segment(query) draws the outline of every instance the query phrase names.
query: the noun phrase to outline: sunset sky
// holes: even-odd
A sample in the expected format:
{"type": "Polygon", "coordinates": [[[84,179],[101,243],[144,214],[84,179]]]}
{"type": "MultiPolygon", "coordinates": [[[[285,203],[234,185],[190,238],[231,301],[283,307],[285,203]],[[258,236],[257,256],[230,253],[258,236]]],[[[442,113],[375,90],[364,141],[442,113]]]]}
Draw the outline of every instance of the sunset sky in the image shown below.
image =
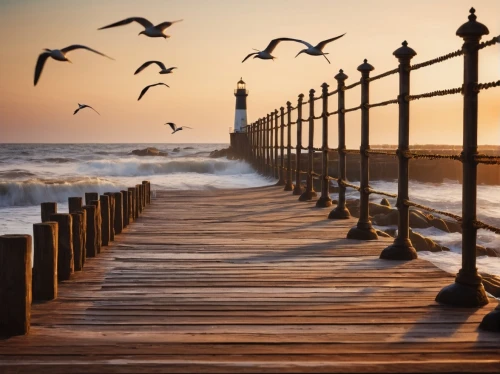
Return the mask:
{"type": "MultiPolygon", "coordinates": [[[[247,1],[225,0],[150,0],[145,2],[128,0],[0,0],[0,143],[17,142],[79,143],[161,142],[172,143],[229,142],[228,129],[233,126],[235,100],[233,91],[242,76],[250,92],[248,98],[248,119],[252,121],[285,104],[288,99],[296,103],[297,95],[315,88],[319,94],[321,83],[326,82],[334,89],[336,85],[334,77],[341,67],[348,76],[347,85],[359,80],[360,74],[356,69],[366,57],[375,68],[374,75],[397,67],[397,60],[392,54],[405,39],[418,54],[411,63],[422,62],[459,49],[463,41],[454,33],[467,19],[469,8],[474,5],[479,20],[489,28],[490,33],[483,41],[500,34],[500,0],[425,0],[413,1],[259,0],[247,1]],[[281,43],[273,53],[277,58],[275,62],[251,59],[242,64],[242,59],[255,48],[264,49],[272,38],[291,37],[307,40],[313,44],[343,33],[347,34],[324,49],[332,63],[328,64],[324,58],[305,55],[293,58],[304,46],[293,42],[281,43]],[[69,56],[73,64],[48,59],[38,85],[33,87],[34,66],[43,48],[59,49],[72,44],[83,44],[114,57],[115,62],[83,50],[72,52],[69,56]],[[155,24],[180,19],[185,20],[167,29],[170,39],[150,38],[138,34],[143,28],[137,23],[105,30],[98,28],[131,16],[145,17],[155,24]],[[166,65],[179,67],[170,75],[159,75],[154,65],[134,77],[134,71],[146,60],[162,60],[166,65]],[[153,87],[140,102],[137,98],[143,86],[163,81],[171,87],[153,87]],[[168,121],[195,128],[173,134],[163,124],[168,121]],[[72,115],[79,102],[89,104],[100,112],[101,117],[89,110],[72,115]]],[[[462,96],[453,96],[415,101],[411,105],[411,144],[441,143],[460,144],[462,140],[462,96]]],[[[463,57],[412,72],[411,94],[458,87],[462,84],[463,57]]],[[[500,87],[480,92],[479,144],[500,144],[500,87]]],[[[371,109],[371,144],[397,143],[397,105],[371,109]]],[[[480,51],[480,83],[500,80],[500,48],[498,44],[480,51]]],[[[398,81],[396,75],[371,83],[371,103],[397,98],[398,81]]],[[[347,146],[359,147],[359,112],[347,114],[347,146]]],[[[347,107],[359,106],[360,92],[357,88],[347,92],[347,107]]],[[[332,118],[330,142],[336,144],[336,118],[332,118]]],[[[336,110],[336,97],[331,97],[330,110],[336,110]]],[[[321,130],[318,121],[316,134],[321,130]]]]}

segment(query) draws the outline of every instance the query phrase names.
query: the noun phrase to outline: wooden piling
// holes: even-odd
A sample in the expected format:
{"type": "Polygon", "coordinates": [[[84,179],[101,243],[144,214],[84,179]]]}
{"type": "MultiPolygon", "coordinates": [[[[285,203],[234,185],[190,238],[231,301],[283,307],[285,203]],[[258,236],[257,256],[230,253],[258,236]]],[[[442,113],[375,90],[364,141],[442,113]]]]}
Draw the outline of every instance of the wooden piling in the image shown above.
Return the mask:
{"type": "Polygon", "coordinates": [[[73,213],[75,212],[82,211],[83,204],[83,200],[82,197],[69,197],[68,200],[68,209],[69,213],[73,213]]]}
{"type": "Polygon", "coordinates": [[[41,218],[42,222],[45,222],[50,221],[50,216],[53,214],[57,213],[57,203],[55,202],[44,202],[42,203],[41,204],[41,218]]]}
{"type": "Polygon", "coordinates": [[[71,214],[59,213],[51,214],[50,220],[58,223],[58,266],[57,264],[58,281],[69,280],[74,270],[74,256],[73,243],[72,218],[71,214]]]}
{"type": "Polygon", "coordinates": [[[115,196],[113,192],[107,192],[103,195],[105,195],[109,197],[109,207],[110,211],[109,215],[110,225],[110,241],[114,241],[115,239],[115,196]]]}
{"type": "Polygon", "coordinates": [[[28,235],[2,235],[0,238],[0,293],[1,297],[0,308],[0,336],[7,336],[23,335],[28,333],[30,328],[32,293],[32,238],[28,235]]]}
{"type": "Polygon", "coordinates": [[[147,181],[142,181],[142,182],[144,189],[144,206],[148,205],[150,201],[149,194],[149,187],[148,189],[149,182],[147,181]]]}
{"type": "Polygon", "coordinates": [[[33,234],[34,258],[32,272],[32,293],[33,301],[48,301],[57,298],[58,286],[58,222],[47,221],[43,223],[37,223],[33,225],[33,234]]]}
{"type": "Polygon", "coordinates": [[[87,218],[83,216],[86,214],[82,211],[71,213],[72,221],[72,231],[73,249],[73,253],[74,271],[81,271],[83,267],[83,254],[85,250],[85,239],[86,233],[84,230],[84,219],[87,218]]]}
{"type": "Polygon", "coordinates": [[[296,181],[295,186],[293,191],[293,195],[302,195],[303,191],[301,184],[301,161],[302,139],[302,106],[304,94],[300,94],[298,98],[297,111],[297,130],[296,153],[296,181]]]}
{"type": "Polygon", "coordinates": [[[114,195],[114,228],[115,235],[119,234],[122,232],[123,228],[123,208],[122,193],[117,191],[114,195]]]}
{"type": "Polygon", "coordinates": [[[136,190],[136,203],[137,217],[139,217],[140,216],[142,212],[141,195],[141,185],[137,185],[135,186],[136,190]]]}
{"type": "Polygon", "coordinates": [[[111,239],[111,233],[110,210],[110,197],[107,195],[100,195],[99,198],[100,202],[101,228],[101,234],[102,246],[108,246],[111,239]]]}
{"type": "Polygon", "coordinates": [[[96,207],[93,205],[86,205],[82,207],[86,212],[87,231],[86,232],[86,251],[82,259],[82,262],[85,263],[87,257],[95,257],[97,254],[97,234],[96,236],[97,228],[97,216],[96,207]]]}
{"type": "MultiPolygon", "coordinates": [[[[125,228],[128,226],[130,218],[129,207],[129,192],[126,190],[121,190],[122,195],[123,211],[123,228],[125,228]]],[[[150,198],[150,193],[149,196],[150,198]]]]}
{"type": "Polygon", "coordinates": [[[135,219],[136,218],[135,213],[135,205],[136,207],[135,200],[135,188],[131,187],[128,188],[129,196],[129,223],[132,223],[135,219]]]}
{"type": "Polygon", "coordinates": [[[96,199],[98,200],[93,200],[89,201],[90,205],[94,205],[96,208],[96,232],[97,254],[101,253],[102,247],[102,224],[101,209],[100,200],[96,199]]]}
{"type": "Polygon", "coordinates": [[[96,192],[87,192],[89,193],[85,193],[85,204],[88,205],[93,205],[89,202],[96,200],[99,200],[99,194],[96,192]]]}

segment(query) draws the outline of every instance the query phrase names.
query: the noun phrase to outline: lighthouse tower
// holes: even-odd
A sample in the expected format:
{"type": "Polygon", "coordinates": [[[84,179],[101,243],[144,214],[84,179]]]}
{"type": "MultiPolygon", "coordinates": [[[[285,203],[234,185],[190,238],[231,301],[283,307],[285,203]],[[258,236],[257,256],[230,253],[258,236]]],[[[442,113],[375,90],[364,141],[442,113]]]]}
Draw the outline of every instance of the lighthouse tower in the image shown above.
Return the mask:
{"type": "Polygon", "coordinates": [[[234,94],[236,98],[235,118],[234,125],[234,132],[237,133],[246,132],[247,121],[246,100],[247,95],[248,97],[248,92],[246,88],[245,82],[241,78],[237,84],[237,89],[234,90],[234,94]]]}

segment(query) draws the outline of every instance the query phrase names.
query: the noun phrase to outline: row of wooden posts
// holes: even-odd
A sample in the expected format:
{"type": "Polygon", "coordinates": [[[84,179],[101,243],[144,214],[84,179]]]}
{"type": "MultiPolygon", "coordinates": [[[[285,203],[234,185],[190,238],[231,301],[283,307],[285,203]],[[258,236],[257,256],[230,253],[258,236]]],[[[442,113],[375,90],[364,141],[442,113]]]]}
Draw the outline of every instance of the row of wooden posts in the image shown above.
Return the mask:
{"type": "Polygon", "coordinates": [[[101,195],[95,192],[85,193],[85,206],[82,197],[68,197],[68,213],[57,213],[57,202],[45,202],[41,204],[41,223],[33,224],[33,238],[29,235],[0,235],[0,336],[11,336],[29,333],[32,301],[37,302],[49,301],[57,298],[58,282],[69,280],[72,274],[83,269],[88,258],[96,257],[107,246],[130,224],[139,218],[146,206],[151,203],[151,186],[148,180],[122,191],[105,193],[101,195]]]}
{"type": "MultiPolygon", "coordinates": [[[[336,75],[337,89],[329,93],[327,83],[322,84],[322,94],[315,97],[315,90],[311,88],[306,102],[303,94],[299,94],[297,105],[287,102],[286,106],[266,115],[246,127],[249,146],[244,155],[262,174],[278,178],[278,185],[284,185],[284,190],[299,196],[300,201],[316,200],[317,194],[313,187],[313,178],[321,179],[321,196],[315,201],[318,207],[332,206],[329,190],[330,180],[338,181],[339,190],[337,206],[328,214],[330,219],[345,219],[351,217],[346,205],[346,187],[356,188],[360,194],[359,218],[357,224],[347,234],[348,239],[377,240],[377,234],[371,223],[369,213],[369,194],[378,194],[397,198],[398,220],[398,231],[394,243],[381,251],[380,258],[391,260],[412,260],[418,257],[409,237],[409,207],[419,205],[409,200],[409,158],[428,157],[428,155],[410,151],[410,101],[429,97],[463,93],[463,153],[454,159],[463,164],[463,204],[462,217],[456,217],[462,226],[462,266],[454,283],[442,289],[435,299],[441,303],[458,306],[477,307],[487,304],[488,299],[476,266],[476,243],[478,227],[499,230],[477,221],[476,210],[477,192],[477,163],[499,163],[500,158],[478,155],[477,133],[478,129],[478,95],[480,90],[500,86],[500,81],[486,84],[478,84],[478,53],[480,49],[500,42],[500,36],[480,45],[480,38],[488,33],[487,27],[476,21],[475,10],[471,9],[468,21],[457,30],[457,35],[463,38],[464,43],[461,50],[417,65],[411,65],[411,60],[417,53],[405,42],[393,53],[399,63],[398,68],[370,78],[370,72],[375,69],[366,60],[356,69],[362,74],[359,82],[346,86],[347,75],[342,70],[336,75]],[[464,55],[463,84],[460,89],[445,90],[410,96],[410,71],[464,55]],[[369,141],[370,108],[398,104],[398,151],[370,149],[369,141]],[[369,154],[384,154],[398,157],[398,194],[373,190],[369,184],[369,154]],[[371,81],[395,74],[399,74],[399,92],[396,99],[373,104],[369,103],[369,89],[371,81]],[[346,150],[345,114],[360,110],[361,140],[359,150],[346,150]],[[360,182],[358,187],[346,181],[346,157],[348,153],[360,155],[360,182]],[[347,109],[345,105],[345,92],[357,85],[361,85],[361,101],[358,107],[347,109]],[[329,116],[338,115],[338,147],[331,150],[328,145],[329,116]],[[328,175],[328,156],[330,152],[338,152],[338,175],[334,177],[328,175]],[[318,148],[313,147],[315,119],[322,119],[322,146],[318,148]],[[314,152],[322,152],[322,173],[314,173],[314,152]],[[338,107],[336,111],[328,112],[328,98],[334,94],[338,95],[338,107]],[[308,124],[308,147],[302,145],[302,123],[308,124]],[[308,151],[307,170],[302,170],[302,150],[308,151]],[[291,144],[291,125],[296,125],[296,147],[291,144]],[[323,106],[319,115],[315,115],[315,103],[319,99],[323,106]],[[302,110],[305,105],[309,105],[309,116],[303,119],[302,110]],[[292,148],[295,148],[295,165],[292,165],[292,148]],[[287,153],[285,158],[285,128],[287,129],[286,144],[287,153]],[[306,186],[302,185],[302,176],[306,176],[306,186]],[[296,110],[296,121],[290,116],[296,110]]],[[[500,331],[500,307],[488,315],[481,325],[486,329],[500,331]]],[[[441,155],[430,155],[436,158],[446,158],[441,155]]],[[[419,206],[432,211],[432,208],[419,206]]]]}

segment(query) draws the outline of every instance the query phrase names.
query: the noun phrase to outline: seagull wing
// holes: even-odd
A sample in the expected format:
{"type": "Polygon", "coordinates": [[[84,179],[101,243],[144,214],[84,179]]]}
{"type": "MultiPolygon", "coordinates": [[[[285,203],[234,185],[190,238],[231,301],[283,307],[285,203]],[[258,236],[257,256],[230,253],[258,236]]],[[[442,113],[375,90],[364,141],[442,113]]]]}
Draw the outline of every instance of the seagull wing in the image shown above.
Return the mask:
{"type": "Polygon", "coordinates": [[[41,53],[38,58],[35,69],[34,84],[36,86],[41,74],[45,63],[47,59],[50,55],[50,52],[43,52],[45,53],[41,53]]]}
{"type": "Polygon", "coordinates": [[[266,47],[265,51],[271,54],[276,47],[281,41],[293,41],[300,42],[307,45],[308,43],[295,39],[291,38],[278,38],[271,40],[271,41],[267,47],[266,47]]]}
{"type": "Polygon", "coordinates": [[[179,19],[181,20],[177,20],[169,22],[164,22],[157,25],[154,27],[162,31],[167,28],[171,26],[172,24],[177,23],[183,21],[183,19],[179,19]]]}
{"type": "Polygon", "coordinates": [[[85,106],[91,109],[97,113],[99,115],[101,114],[98,112],[92,107],[88,105],[85,106]]]}
{"type": "Polygon", "coordinates": [[[297,42],[303,44],[309,48],[313,48],[313,45],[305,41],[297,39],[291,38],[281,38],[282,40],[287,41],[292,41],[297,42]]]}
{"type": "Polygon", "coordinates": [[[73,114],[75,115],[81,108],[80,107],[76,109],[73,114]]]}
{"type": "Polygon", "coordinates": [[[138,17],[131,17],[120,21],[116,22],[112,24],[102,27],[97,30],[100,30],[115,27],[125,25],[134,22],[134,21],[140,23],[145,29],[154,25],[151,22],[144,18],[138,17]]]}
{"type": "Polygon", "coordinates": [[[98,51],[83,45],[72,45],[65,48],[61,49],[61,51],[64,55],[65,54],[74,50],[79,49],[84,49],[95,53],[108,58],[112,60],[114,60],[114,59],[98,51]]]}
{"type": "Polygon", "coordinates": [[[175,123],[168,122],[167,124],[166,122],[166,126],[168,124],[174,132],[176,130],[176,126],[175,123]]]}
{"type": "Polygon", "coordinates": [[[164,85],[168,87],[170,87],[167,84],[163,83],[158,83],[150,85],[147,86],[142,90],[138,99],[138,101],[141,99],[148,90],[151,86],[152,87],[159,85],[164,85]]]}
{"type": "Polygon", "coordinates": [[[192,129],[192,128],[187,126],[183,126],[183,128],[192,129]]]}
{"type": "Polygon", "coordinates": [[[247,59],[253,55],[257,55],[258,53],[259,52],[256,52],[248,54],[243,60],[242,63],[246,61],[247,59]]]}
{"type": "Polygon", "coordinates": [[[154,63],[158,65],[160,68],[165,69],[166,69],[165,65],[162,62],[158,61],[148,61],[143,64],[135,71],[134,75],[138,74],[140,72],[150,65],[154,63]]]}
{"type": "Polygon", "coordinates": [[[343,34],[338,36],[330,39],[325,40],[317,44],[315,48],[322,50],[326,45],[327,44],[331,42],[340,38],[345,35],[345,33],[343,34]]]}

